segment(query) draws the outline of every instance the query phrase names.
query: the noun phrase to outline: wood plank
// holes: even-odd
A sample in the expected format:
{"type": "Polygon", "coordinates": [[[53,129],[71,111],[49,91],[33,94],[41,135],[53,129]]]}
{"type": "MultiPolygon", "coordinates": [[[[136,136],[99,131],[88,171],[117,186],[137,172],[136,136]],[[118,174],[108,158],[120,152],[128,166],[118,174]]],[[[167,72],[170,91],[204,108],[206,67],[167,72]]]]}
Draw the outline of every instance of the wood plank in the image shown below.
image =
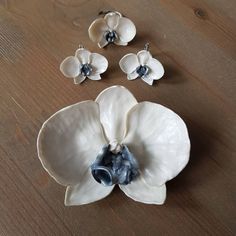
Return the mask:
{"type": "Polygon", "coordinates": [[[234,235],[236,231],[236,191],[235,156],[236,112],[235,108],[236,40],[236,2],[232,0],[225,2],[217,0],[182,0],[172,1],[168,0],[150,1],[138,0],[123,1],[41,0],[29,0],[15,1],[1,0],[0,5],[0,180],[0,235],[147,235],[234,235]],[[165,205],[161,206],[146,205],[129,200],[118,188],[107,198],[96,203],[78,207],[65,207],[63,203],[65,189],[53,181],[43,169],[37,157],[36,148],[36,138],[41,125],[49,116],[61,108],[79,101],[96,98],[97,94],[105,88],[117,84],[123,85],[132,91],[139,101],[147,100],[160,103],[171,108],[183,117],[189,129],[192,146],[190,163],[179,176],[167,184],[168,193],[165,205]],[[102,51],[88,39],[87,28],[101,10],[118,10],[135,22],[137,33],[135,40],[126,47],[110,46],[102,51]],[[109,67],[102,80],[98,82],[88,80],[77,86],[62,76],[59,70],[59,64],[66,56],[72,55],[80,43],[91,50],[105,55],[109,61],[109,67]],[[164,78],[151,87],[138,80],[129,82],[118,66],[119,59],[128,52],[138,52],[146,42],[150,42],[150,50],[164,65],[166,72],[164,78]]]}

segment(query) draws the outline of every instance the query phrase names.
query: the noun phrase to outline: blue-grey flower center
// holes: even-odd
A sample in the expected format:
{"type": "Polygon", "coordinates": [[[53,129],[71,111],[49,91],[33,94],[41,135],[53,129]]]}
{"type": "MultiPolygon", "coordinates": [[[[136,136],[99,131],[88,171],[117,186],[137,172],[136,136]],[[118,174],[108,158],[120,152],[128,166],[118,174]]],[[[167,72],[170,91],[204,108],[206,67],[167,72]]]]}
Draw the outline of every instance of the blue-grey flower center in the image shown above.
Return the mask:
{"type": "Polygon", "coordinates": [[[114,31],[107,31],[105,34],[105,38],[108,43],[113,43],[118,37],[117,33],[114,31]]]}
{"type": "Polygon", "coordinates": [[[92,66],[90,64],[86,63],[87,64],[83,64],[81,67],[81,74],[85,76],[89,76],[91,74],[92,70],[92,66]]]}
{"type": "Polygon", "coordinates": [[[105,145],[102,150],[98,155],[94,162],[91,166],[91,171],[94,178],[97,182],[102,184],[106,186],[110,186],[114,184],[118,184],[125,185],[129,184],[138,174],[138,165],[136,160],[132,154],[124,144],[121,149],[118,153],[115,153],[110,150],[110,145],[105,145]]]}
{"type": "Polygon", "coordinates": [[[142,77],[147,75],[149,71],[149,68],[145,65],[140,65],[140,66],[136,68],[136,71],[139,76],[142,77]]]}

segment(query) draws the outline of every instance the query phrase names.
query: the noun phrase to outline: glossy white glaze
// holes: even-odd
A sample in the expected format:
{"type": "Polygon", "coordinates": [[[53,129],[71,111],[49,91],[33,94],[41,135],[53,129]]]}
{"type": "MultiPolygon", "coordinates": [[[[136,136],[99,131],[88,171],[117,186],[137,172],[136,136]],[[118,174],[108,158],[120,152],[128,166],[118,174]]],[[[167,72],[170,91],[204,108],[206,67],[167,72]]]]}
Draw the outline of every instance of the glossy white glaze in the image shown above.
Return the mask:
{"type": "Polygon", "coordinates": [[[103,126],[107,138],[110,143],[117,142],[122,142],[126,131],[126,120],[127,114],[133,106],[137,104],[137,102],[135,98],[130,91],[123,87],[119,86],[115,86],[104,90],[98,96],[95,101],[99,104],[100,114],[100,119],[103,126]]]}
{"type": "Polygon", "coordinates": [[[127,78],[128,80],[132,80],[138,78],[139,74],[137,73],[137,69],[139,66],[143,66],[148,68],[148,72],[147,75],[141,77],[142,80],[150,85],[152,85],[154,80],[159,80],[164,74],[164,68],[160,62],[157,59],[153,58],[149,51],[145,50],[142,50],[137,53],[137,55],[132,53],[127,54],[121,58],[119,64],[122,71],[127,74],[127,78]]]}
{"type": "Polygon", "coordinates": [[[43,166],[48,172],[58,183],[68,186],[66,191],[65,202],[66,205],[78,205],[90,203],[101,199],[105,197],[112,191],[113,187],[106,187],[96,182],[92,177],[90,170],[90,166],[104,145],[115,140],[119,144],[126,144],[136,158],[140,167],[139,172],[139,177],[133,180],[130,184],[120,186],[121,190],[128,196],[136,201],[151,204],[163,204],[166,196],[166,191],[165,182],[175,177],[185,166],[189,160],[190,142],[186,126],[182,119],[175,113],[169,109],[161,105],[149,102],[143,102],[138,104],[133,95],[125,88],[121,86],[113,86],[106,89],[100,93],[95,102],[91,101],[82,102],[65,108],[59,111],[49,118],[43,125],[39,133],[37,145],[39,158],[43,166]]]}
{"type": "Polygon", "coordinates": [[[171,110],[159,104],[148,102],[142,102],[137,105],[129,112],[127,120],[127,133],[123,143],[127,145],[136,158],[140,166],[140,170],[146,183],[152,186],[158,186],[175,177],[185,166],[189,160],[190,142],[186,126],[182,119],[175,113],[171,110]]]}
{"type": "Polygon", "coordinates": [[[164,184],[160,186],[151,186],[147,184],[146,183],[141,176],[139,178],[127,185],[121,185],[119,186],[122,191],[129,197],[136,201],[148,204],[155,204],[160,205],[164,203],[166,198],[166,188],[165,184],[164,184]]]}
{"type": "Polygon", "coordinates": [[[118,12],[109,12],[103,17],[105,18],[100,18],[93,21],[88,30],[88,33],[90,38],[93,42],[97,43],[100,48],[105,47],[109,42],[106,40],[105,35],[108,32],[112,32],[112,31],[116,32],[117,36],[118,37],[114,40],[114,44],[125,46],[135,37],[136,33],[136,28],[133,22],[129,19],[125,17],[122,17],[120,13],[118,12]]]}
{"type": "Polygon", "coordinates": [[[105,186],[96,182],[94,178],[92,177],[90,169],[89,169],[78,184],[74,186],[68,186],[66,190],[65,198],[65,202],[64,202],[66,206],[78,205],[82,205],[86,204],[103,199],[104,198],[111,193],[115,185],[111,186],[105,186]]]}
{"type": "Polygon", "coordinates": [[[60,70],[63,74],[65,76],[68,78],[73,78],[75,84],[78,84],[82,82],[86,79],[86,77],[92,80],[100,80],[101,78],[100,74],[104,73],[107,69],[108,65],[108,63],[107,59],[103,56],[97,53],[92,53],[84,48],[80,48],[76,50],[75,56],[70,56],[64,59],[60,65],[60,70]],[[83,74],[82,69],[83,65],[87,65],[91,68],[91,72],[87,75],[83,74]]]}
{"type": "Polygon", "coordinates": [[[99,118],[99,109],[98,104],[93,101],[86,101],[84,102],[78,103],[60,110],[50,117],[43,125],[39,133],[37,143],[38,155],[44,167],[53,178],[59,183],[63,185],[73,185],[78,184],[86,171],[87,170],[106,141],[103,135],[103,130],[99,118]]]}

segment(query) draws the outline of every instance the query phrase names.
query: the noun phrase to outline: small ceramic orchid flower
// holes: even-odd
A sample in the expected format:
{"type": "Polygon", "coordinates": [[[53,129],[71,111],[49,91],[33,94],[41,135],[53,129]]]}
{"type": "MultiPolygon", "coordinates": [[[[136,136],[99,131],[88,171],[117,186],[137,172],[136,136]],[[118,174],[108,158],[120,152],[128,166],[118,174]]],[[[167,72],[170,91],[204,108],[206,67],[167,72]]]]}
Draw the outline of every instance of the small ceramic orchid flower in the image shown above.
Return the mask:
{"type": "Polygon", "coordinates": [[[76,50],[75,56],[70,56],[64,59],[60,65],[60,69],[64,76],[68,78],[73,78],[75,84],[79,84],[83,82],[86,78],[87,77],[92,80],[100,80],[101,78],[100,74],[104,73],[107,69],[108,65],[108,63],[107,59],[103,56],[97,53],[92,53],[81,46],[77,51],[76,50]]]}
{"type": "Polygon", "coordinates": [[[120,67],[125,74],[126,72],[128,80],[133,80],[139,77],[145,82],[149,84],[150,85],[152,85],[154,80],[159,80],[164,74],[164,69],[162,65],[157,59],[153,58],[150,52],[146,49],[145,49],[138,52],[137,55],[133,53],[126,54],[120,61],[119,63],[120,67]]]}
{"type": "Polygon", "coordinates": [[[106,46],[107,44],[112,43],[119,45],[126,46],[135,36],[136,32],[136,28],[134,24],[131,20],[127,18],[122,16],[119,12],[109,12],[102,18],[96,19],[90,26],[88,30],[89,36],[92,41],[98,44],[99,47],[102,48],[106,46]]]}
{"type": "Polygon", "coordinates": [[[138,103],[132,94],[125,88],[121,86],[113,86],[101,92],[95,101],[85,101],[63,108],[50,117],[43,125],[39,133],[37,143],[38,156],[44,168],[57,182],[67,187],[65,197],[65,205],[78,205],[87,204],[99,200],[108,196],[116,184],[129,197],[136,201],[151,204],[163,204],[166,198],[166,182],[176,176],[186,165],[189,159],[190,142],[186,125],[178,115],[169,109],[159,104],[148,102],[138,103]]]}

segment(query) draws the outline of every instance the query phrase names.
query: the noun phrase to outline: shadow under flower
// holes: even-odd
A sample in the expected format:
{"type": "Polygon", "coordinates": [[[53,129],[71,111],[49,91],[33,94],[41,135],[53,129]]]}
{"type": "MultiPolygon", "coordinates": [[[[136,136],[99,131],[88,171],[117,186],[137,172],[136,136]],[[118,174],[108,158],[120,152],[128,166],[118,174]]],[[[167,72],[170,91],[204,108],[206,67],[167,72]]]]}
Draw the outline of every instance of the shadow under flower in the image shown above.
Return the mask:
{"type": "Polygon", "coordinates": [[[212,148],[212,141],[205,131],[208,128],[199,126],[199,125],[192,122],[188,126],[189,133],[191,142],[191,149],[190,158],[189,162],[185,168],[175,179],[168,182],[168,191],[170,195],[179,192],[183,191],[187,189],[190,190],[196,186],[204,183],[210,179],[206,180],[206,176],[202,174],[197,176],[193,173],[199,173],[199,169],[203,169],[207,163],[206,160],[208,158],[212,148]]]}

